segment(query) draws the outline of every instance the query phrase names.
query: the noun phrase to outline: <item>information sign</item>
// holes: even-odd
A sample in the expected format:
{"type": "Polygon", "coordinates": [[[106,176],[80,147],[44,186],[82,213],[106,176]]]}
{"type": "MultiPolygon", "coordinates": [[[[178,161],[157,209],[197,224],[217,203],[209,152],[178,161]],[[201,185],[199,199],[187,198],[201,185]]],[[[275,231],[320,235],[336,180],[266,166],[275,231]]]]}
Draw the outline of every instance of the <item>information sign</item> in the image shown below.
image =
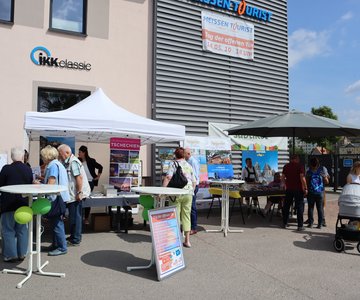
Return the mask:
{"type": "Polygon", "coordinates": [[[344,159],[343,162],[343,167],[347,167],[351,168],[353,165],[353,159],[344,159]]]}
{"type": "Polygon", "coordinates": [[[154,252],[157,271],[159,281],[166,277],[185,268],[182,245],[182,239],[175,206],[171,206],[169,207],[149,210],[149,220],[151,231],[152,241],[154,252]]]}

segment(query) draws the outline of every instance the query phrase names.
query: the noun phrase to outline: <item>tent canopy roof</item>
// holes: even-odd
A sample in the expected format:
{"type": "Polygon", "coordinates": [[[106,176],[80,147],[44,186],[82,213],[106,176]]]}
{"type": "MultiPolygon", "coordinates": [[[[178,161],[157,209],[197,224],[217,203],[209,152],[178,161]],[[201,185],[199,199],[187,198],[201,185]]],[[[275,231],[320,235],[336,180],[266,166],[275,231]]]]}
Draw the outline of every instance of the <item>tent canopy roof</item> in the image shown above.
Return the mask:
{"type": "Polygon", "coordinates": [[[26,112],[24,129],[26,130],[30,140],[38,140],[40,136],[62,136],[67,137],[74,136],[77,142],[93,142],[108,143],[111,137],[141,138],[141,144],[146,144],[184,140],[185,136],[185,126],[161,122],[143,117],[130,112],[122,108],[111,101],[100,88],[90,96],[68,109],[54,112],[26,112]]]}

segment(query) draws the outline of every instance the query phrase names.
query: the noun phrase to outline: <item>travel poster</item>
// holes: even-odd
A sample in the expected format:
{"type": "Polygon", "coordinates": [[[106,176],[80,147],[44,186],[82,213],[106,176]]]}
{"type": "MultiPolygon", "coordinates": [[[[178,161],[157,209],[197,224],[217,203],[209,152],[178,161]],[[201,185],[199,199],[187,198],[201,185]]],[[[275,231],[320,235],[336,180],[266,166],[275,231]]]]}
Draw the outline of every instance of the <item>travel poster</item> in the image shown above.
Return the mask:
{"type": "Polygon", "coordinates": [[[149,219],[152,238],[152,242],[155,254],[155,259],[157,270],[159,280],[160,280],[184,268],[185,266],[182,247],[182,238],[180,234],[180,227],[179,225],[175,207],[171,205],[171,207],[149,210],[149,219]]]}
{"type": "Polygon", "coordinates": [[[175,157],[174,155],[175,149],[176,148],[160,148],[159,151],[159,158],[161,162],[162,172],[162,176],[166,176],[166,174],[169,169],[169,168],[175,157]]]}
{"type": "Polygon", "coordinates": [[[216,137],[208,137],[186,136],[183,146],[191,149],[192,156],[198,160],[200,164],[200,178],[199,191],[197,197],[199,198],[208,194],[207,189],[209,186],[208,179],[226,179],[233,178],[234,174],[233,167],[231,160],[231,144],[229,138],[223,137],[222,138],[216,137]]]}
{"type": "Polygon", "coordinates": [[[139,186],[140,179],[141,175],[139,154],[140,148],[140,139],[114,138],[110,138],[110,165],[109,184],[122,191],[130,191],[131,186],[139,186]]]}
{"type": "MultiPolygon", "coordinates": [[[[61,144],[65,144],[69,146],[71,149],[72,153],[77,157],[77,153],[75,149],[75,137],[48,137],[40,136],[40,151],[48,145],[55,147],[53,148],[58,148],[61,144]]],[[[42,178],[45,174],[46,165],[43,162],[39,153],[39,166],[34,166],[33,169],[33,174],[34,178],[42,178]]]]}
{"type": "Polygon", "coordinates": [[[75,137],[48,137],[40,136],[40,150],[44,148],[45,146],[50,145],[56,148],[62,144],[66,144],[66,145],[70,146],[71,149],[73,154],[77,157],[77,153],[75,149],[75,137]]]}
{"type": "Polygon", "coordinates": [[[207,150],[206,153],[207,160],[208,176],[209,179],[232,179],[234,176],[233,166],[231,160],[231,152],[227,150],[221,150],[217,151],[211,150],[207,150]]]}
{"type": "Polygon", "coordinates": [[[258,179],[261,181],[265,179],[268,182],[273,180],[274,173],[278,171],[278,151],[249,151],[245,150],[247,151],[242,151],[242,168],[246,168],[246,158],[252,158],[252,163],[258,176],[258,179]]]}

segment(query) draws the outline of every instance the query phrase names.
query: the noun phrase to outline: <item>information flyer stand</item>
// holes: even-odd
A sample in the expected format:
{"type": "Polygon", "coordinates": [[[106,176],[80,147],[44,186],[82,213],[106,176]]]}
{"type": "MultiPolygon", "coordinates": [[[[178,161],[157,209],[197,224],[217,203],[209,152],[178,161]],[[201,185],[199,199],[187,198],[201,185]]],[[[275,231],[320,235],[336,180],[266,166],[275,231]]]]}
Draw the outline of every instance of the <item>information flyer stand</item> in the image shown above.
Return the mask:
{"type": "Polygon", "coordinates": [[[182,246],[182,239],[175,206],[150,210],[149,211],[149,220],[151,231],[154,258],[156,265],[158,277],[159,281],[185,268],[185,264],[182,246]]]}

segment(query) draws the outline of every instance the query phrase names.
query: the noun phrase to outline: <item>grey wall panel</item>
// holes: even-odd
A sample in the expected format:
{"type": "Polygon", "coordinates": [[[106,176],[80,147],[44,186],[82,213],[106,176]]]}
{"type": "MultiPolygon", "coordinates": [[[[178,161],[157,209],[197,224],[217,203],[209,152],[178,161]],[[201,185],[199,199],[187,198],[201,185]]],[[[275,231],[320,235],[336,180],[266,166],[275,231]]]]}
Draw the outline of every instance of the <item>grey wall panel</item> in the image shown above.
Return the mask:
{"type": "MultiPolygon", "coordinates": [[[[257,119],[288,110],[289,104],[288,71],[287,14],[287,0],[246,0],[248,4],[272,11],[273,15],[270,22],[264,23],[247,17],[237,16],[234,13],[190,0],[155,0],[154,13],[154,70],[153,93],[153,118],[159,120],[185,125],[187,134],[192,135],[208,135],[208,122],[220,122],[237,124],[257,119]],[[254,24],[255,29],[254,60],[246,60],[203,51],[202,46],[202,37],[201,14],[202,10],[212,11],[235,17],[254,24]]],[[[233,153],[233,159],[236,172],[240,171],[241,153],[233,153]]],[[[279,164],[281,168],[287,159],[287,151],[279,151],[279,164]]]]}

